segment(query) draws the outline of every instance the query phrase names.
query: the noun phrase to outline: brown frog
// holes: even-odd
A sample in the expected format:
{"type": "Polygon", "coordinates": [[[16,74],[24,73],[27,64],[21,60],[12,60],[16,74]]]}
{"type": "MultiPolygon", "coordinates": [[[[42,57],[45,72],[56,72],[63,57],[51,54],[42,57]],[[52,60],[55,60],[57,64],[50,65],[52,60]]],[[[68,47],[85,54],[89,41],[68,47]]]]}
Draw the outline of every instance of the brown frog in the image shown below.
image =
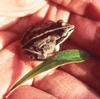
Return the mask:
{"type": "Polygon", "coordinates": [[[71,34],[74,30],[75,26],[64,22],[63,20],[59,20],[56,22],[52,21],[48,21],[45,23],[33,26],[27,29],[27,30],[24,34],[21,41],[22,48],[23,48],[26,54],[29,58],[34,59],[43,60],[47,58],[49,53],[51,53],[59,51],[60,47],[60,43],[61,45],[71,34]]]}

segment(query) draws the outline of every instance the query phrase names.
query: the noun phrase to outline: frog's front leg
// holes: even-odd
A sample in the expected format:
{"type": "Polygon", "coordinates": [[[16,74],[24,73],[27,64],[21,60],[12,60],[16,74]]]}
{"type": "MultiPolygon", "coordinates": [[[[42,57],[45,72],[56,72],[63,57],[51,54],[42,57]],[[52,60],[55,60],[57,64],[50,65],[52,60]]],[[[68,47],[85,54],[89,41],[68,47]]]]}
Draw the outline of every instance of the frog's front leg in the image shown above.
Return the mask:
{"type": "Polygon", "coordinates": [[[55,47],[54,52],[58,52],[60,49],[60,44],[57,44],[55,47]]]}

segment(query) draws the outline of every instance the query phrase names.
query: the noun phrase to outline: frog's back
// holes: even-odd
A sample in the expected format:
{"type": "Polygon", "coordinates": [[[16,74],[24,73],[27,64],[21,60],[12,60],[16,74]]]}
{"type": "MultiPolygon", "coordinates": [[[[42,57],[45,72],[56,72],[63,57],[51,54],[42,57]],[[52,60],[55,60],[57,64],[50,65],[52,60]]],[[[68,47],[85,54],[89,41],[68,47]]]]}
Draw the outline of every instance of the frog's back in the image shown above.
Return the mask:
{"type": "Polygon", "coordinates": [[[21,43],[23,45],[29,40],[34,39],[34,36],[36,38],[38,36],[42,34],[46,31],[54,28],[55,26],[55,22],[51,21],[49,21],[49,22],[41,24],[38,24],[27,29],[24,34],[22,38],[21,43]]]}

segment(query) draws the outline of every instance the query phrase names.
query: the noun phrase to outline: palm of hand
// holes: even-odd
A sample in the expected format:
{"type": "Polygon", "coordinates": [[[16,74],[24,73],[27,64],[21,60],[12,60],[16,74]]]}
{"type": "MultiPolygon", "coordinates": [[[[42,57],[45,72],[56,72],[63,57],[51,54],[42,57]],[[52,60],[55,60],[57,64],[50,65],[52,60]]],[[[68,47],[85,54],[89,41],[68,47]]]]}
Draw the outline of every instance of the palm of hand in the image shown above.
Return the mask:
{"type": "MultiPolygon", "coordinates": [[[[0,59],[1,60],[0,67],[0,83],[1,89],[0,87],[1,93],[0,97],[1,96],[6,92],[7,88],[15,82],[19,77],[28,72],[32,67],[28,61],[27,66],[26,64],[26,60],[23,60],[20,55],[21,51],[19,39],[23,32],[28,25],[34,24],[40,21],[53,20],[55,21],[59,19],[64,19],[67,23],[68,19],[71,23],[75,24],[76,28],[75,32],[73,33],[71,37],[71,41],[65,42],[62,47],[64,49],[70,48],[74,48],[78,47],[79,48],[76,44],[83,48],[87,50],[91,53],[99,57],[100,53],[99,40],[98,41],[100,30],[100,22],[98,22],[99,18],[95,14],[94,19],[92,18],[87,14],[81,12],[85,12],[85,9],[81,9],[80,11],[76,11],[77,9],[75,10],[73,5],[76,5],[74,4],[70,5],[68,9],[69,9],[76,14],[71,14],[70,18],[69,16],[70,12],[69,12],[62,7],[55,4],[50,3],[50,5],[47,5],[39,10],[31,16],[28,16],[24,18],[21,18],[17,23],[17,24],[11,26],[6,32],[2,31],[0,32],[1,38],[2,41],[0,42],[1,46],[0,59]],[[89,16],[90,19],[84,18],[83,15],[85,16],[89,16]],[[7,31],[14,31],[14,33],[10,32],[7,31]],[[97,29],[98,35],[96,32],[97,29]],[[78,15],[80,14],[81,16],[78,15]]],[[[97,99],[99,96],[96,94],[100,91],[100,87],[99,82],[100,84],[99,76],[100,74],[98,65],[100,64],[99,61],[91,57],[89,60],[84,63],[80,64],[73,64],[66,66],[63,67],[58,70],[55,70],[53,74],[45,77],[44,78],[39,76],[35,78],[33,82],[33,86],[24,86],[17,89],[9,98],[16,99],[18,99],[18,97],[23,97],[23,99],[28,99],[25,97],[39,99],[43,96],[43,99],[56,99],[57,97],[61,99],[66,99],[66,98],[70,99],[75,97],[76,96],[79,98],[86,98],[91,97],[89,98],[97,99]],[[25,96],[24,97],[22,92],[24,92],[25,96]],[[84,96],[82,95],[84,92],[84,96]],[[49,86],[46,85],[50,84],[49,85],[49,86]],[[61,83],[59,82],[62,81],[61,83]]],[[[33,61],[33,66],[34,66],[40,62],[35,61],[34,63],[33,61]]],[[[32,80],[27,83],[32,84],[32,80]]]]}

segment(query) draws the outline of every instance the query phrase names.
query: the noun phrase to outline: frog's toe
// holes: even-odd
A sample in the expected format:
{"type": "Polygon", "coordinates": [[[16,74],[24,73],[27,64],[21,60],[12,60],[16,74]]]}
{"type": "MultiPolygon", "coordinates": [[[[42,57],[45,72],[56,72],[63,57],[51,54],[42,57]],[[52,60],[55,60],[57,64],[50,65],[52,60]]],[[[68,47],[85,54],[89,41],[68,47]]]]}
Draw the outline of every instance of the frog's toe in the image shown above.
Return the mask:
{"type": "Polygon", "coordinates": [[[58,45],[57,44],[54,50],[54,52],[58,52],[60,50],[60,46],[58,45]]]}
{"type": "Polygon", "coordinates": [[[39,60],[44,60],[48,57],[45,55],[38,55],[37,58],[39,60]]]}

